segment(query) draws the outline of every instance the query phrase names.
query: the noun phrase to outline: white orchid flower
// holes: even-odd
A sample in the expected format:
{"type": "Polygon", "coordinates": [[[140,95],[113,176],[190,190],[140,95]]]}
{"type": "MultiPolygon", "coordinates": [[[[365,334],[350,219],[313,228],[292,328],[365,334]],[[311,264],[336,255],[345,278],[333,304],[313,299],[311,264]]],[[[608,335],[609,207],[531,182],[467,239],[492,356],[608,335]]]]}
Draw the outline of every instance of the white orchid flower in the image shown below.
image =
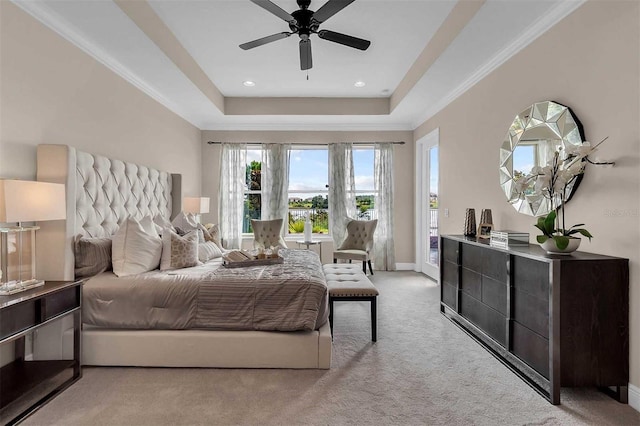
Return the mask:
{"type": "Polygon", "coordinates": [[[595,147],[591,146],[590,142],[586,141],[579,145],[570,145],[566,147],[566,151],[567,155],[571,155],[580,158],[585,158],[595,150],[595,147]]]}

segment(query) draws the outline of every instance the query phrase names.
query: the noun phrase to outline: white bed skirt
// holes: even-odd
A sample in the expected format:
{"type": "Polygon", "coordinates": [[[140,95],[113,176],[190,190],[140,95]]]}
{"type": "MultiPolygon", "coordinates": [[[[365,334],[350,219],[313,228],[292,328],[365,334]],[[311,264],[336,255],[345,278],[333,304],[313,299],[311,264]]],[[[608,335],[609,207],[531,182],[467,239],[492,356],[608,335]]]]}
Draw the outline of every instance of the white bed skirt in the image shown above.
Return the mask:
{"type": "Polygon", "coordinates": [[[332,345],[329,323],[327,323],[318,330],[307,332],[218,331],[196,330],[124,330],[104,329],[85,325],[82,334],[82,365],[99,366],[174,367],[258,368],[330,369],[332,345]]]}

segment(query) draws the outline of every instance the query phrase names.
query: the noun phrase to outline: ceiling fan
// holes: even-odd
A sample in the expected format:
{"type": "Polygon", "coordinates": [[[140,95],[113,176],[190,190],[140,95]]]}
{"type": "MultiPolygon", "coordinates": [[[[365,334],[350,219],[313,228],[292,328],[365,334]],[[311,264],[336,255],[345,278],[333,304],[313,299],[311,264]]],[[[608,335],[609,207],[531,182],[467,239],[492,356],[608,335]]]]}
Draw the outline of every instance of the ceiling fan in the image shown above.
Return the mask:
{"type": "Polygon", "coordinates": [[[317,34],[320,38],[364,51],[371,45],[370,41],[328,30],[319,30],[319,26],[328,19],[356,0],[329,0],[317,11],[308,10],[311,0],[296,0],[300,8],[290,14],[269,0],[249,0],[287,22],[291,31],[278,33],[239,45],[245,51],[265,44],[289,37],[293,34],[298,34],[301,39],[299,43],[300,53],[300,64],[301,70],[307,70],[312,68],[312,59],[310,35],[317,34]]]}

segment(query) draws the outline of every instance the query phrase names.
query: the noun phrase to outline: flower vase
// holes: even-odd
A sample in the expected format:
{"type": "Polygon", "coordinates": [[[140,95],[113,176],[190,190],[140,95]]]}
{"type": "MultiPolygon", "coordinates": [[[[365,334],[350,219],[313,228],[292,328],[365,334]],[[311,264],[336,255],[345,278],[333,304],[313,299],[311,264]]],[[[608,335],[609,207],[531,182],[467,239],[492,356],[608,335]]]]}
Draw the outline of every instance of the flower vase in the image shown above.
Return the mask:
{"type": "Polygon", "coordinates": [[[312,240],[312,224],[308,216],[304,224],[304,241],[307,242],[311,242],[312,240]]]}
{"type": "Polygon", "coordinates": [[[476,230],[476,225],[475,208],[467,208],[465,213],[464,230],[463,235],[472,237],[476,236],[477,228],[476,230]]]}
{"type": "Polygon", "coordinates": [[[564,249],[559,249],[556,244],[556,241],[552,238],[547,239],[545,242],[541,244],[541,247],[549,254],[569,255],[578,249],[582,239],[573,237],[569,237],[569,242],[568,246],[564,249]]]}
{"type": "Polygon", "coordinates": [[[481,212],[480,220],[480,224],[493,224],[492,217],[492,213],[491,209],[483,209],[481,212]]]}

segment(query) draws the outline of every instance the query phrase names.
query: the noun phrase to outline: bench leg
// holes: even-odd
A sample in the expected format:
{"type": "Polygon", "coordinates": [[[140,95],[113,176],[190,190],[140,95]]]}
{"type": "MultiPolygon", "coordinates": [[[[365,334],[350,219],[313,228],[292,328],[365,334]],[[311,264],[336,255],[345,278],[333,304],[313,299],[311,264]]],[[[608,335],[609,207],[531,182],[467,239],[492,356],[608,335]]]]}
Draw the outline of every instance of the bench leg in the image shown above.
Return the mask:
{"type": "Polygon", "coordinates": [[[362,268],[363,266],[363,272],[366,276],[366,261],[361,262],[363,263],[362,268]]]}
{"type": "Polygon", "coordinates": [[[332,339],[333,342],[333,316],[334,300],[331,298],[329,298],[329,310],[330,308],[329,316],[330,328],[332,339]]]}
{"type": "Polygon", "coordinates": [[[335,264],[337,263],[337,259],[335,257],[333,260],[334,265],[335,264]]]}
{"type": "MultiPolygon", "coordinates": [[[[371,263],[371,260],[366,261],[368,262],[368,264],[371,275],[374,275],[371,263]]],[[[366,274],[366,269],[365,271],[365,276],[366,274]]]]}
{"type": "Polygon", "coordinates": [[[377,297],[373,297],[371,300],[371,317],[372,337],[372,341],[375,342],[377,341],[377,297]]]}

